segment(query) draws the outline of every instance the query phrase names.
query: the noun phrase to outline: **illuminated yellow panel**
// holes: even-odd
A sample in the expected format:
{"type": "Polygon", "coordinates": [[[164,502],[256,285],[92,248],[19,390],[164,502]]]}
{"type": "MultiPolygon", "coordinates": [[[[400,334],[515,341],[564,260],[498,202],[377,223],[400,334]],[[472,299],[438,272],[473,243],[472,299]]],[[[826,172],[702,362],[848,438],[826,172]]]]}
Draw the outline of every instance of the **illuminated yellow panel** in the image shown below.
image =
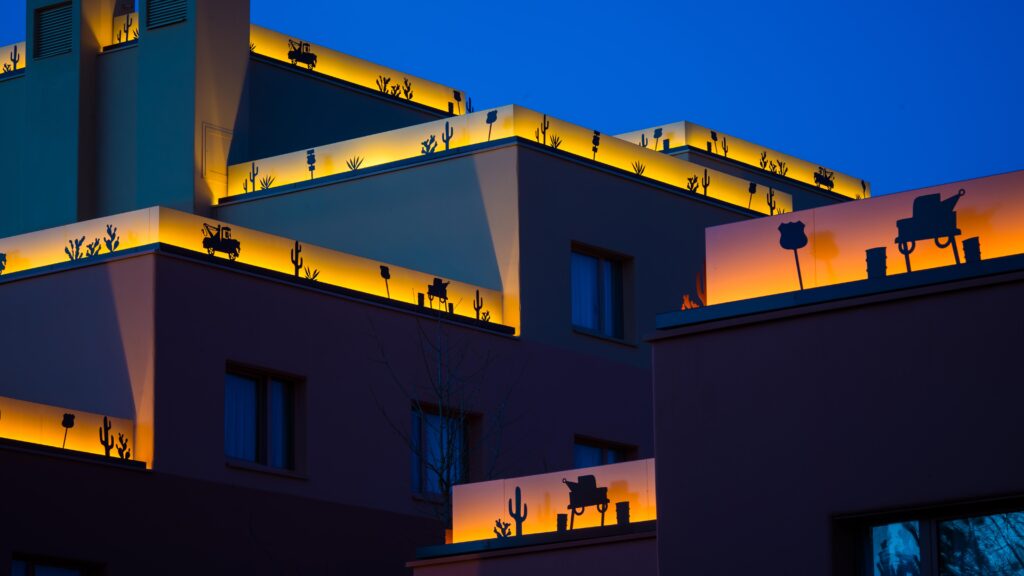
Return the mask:
{"type": "MultiPolygon", "coordinates": [[[[974,237],[978,238],[982,260],[1024,253],[1024,197],[1019,193],[1024,187],[1024,171],[872,198],[859,202],[845,203],[766,218],[708,228],[706,232],[708,303],[715,304],[798,290],[799,284],[793,251],[781,248],[779,224],[803,221],[808,244],[798,250],[804,287],[809,288],[867,279],[866,249],[885,247],[888,276],[906,273],[906,262],[895,241],[898,235],[897,221],[913,217],[915,197],[938,193],[941,200],[948,200],[964,187],[965,193],[955,204],[956,224],[962,233],[956,239],[960,261],[965,263],[968,255],[962,241],[974,237]]],[[[954,265],[955,257],[951,247],[939,248],[932,239],[918,240],[909,258],[914,271],[954,265]]]]}
{"type": "MultiPolygon", "coordinates": [[[[458,485],[453,488],[453,543],[493,539],[496,519],[511,523],[510,529],[515,535],[515,522],[510,517],[508,509],[510,498],[515,511],[515,488],[520,487],[521,501],[527,508],[527,517],[523,524],[523,535],[557,531],[557,514],[573,515],[569,510],[569,489],[562,479],[577,483],[579,476],[594,475],[598,487],[607,487],[608,508],[605,514],[605,525],[616,524],[616,502],[629,502],[630,522],[656,520],[655,459],[642,460],[508,479],[458,485]]],[[[594,506],[589,506],[573,520],[574,529],[600,526],[601,514],[594,506]]]]}
{"type": "Polygon", "coordinates": [[[317,72],[377,91],[383,92],[398,99],[410,101],[433,108],[462,115],[466,110],[466,94],[462,91],[439,84],[317,45],[303,42],[299,38],[283,34],[255,25],[250,25],[250,48],[253,52],[273,59],[307,68],[315,61],[313,69],[317,72]]]}
{"type": "Polygon", "coordinates": [[[137,11],[126,15],[116,16],[113,19],[113,24],[111,38],[114,45],[124,43],[138,39],[139,32],[138,17],[137,11]]]}
{"type": "MultiPolygon", "coordinates": [[[[509,105],[449,119],[440,120],[315,148],[315,170],[311,176],[318,178],[429,155],[434,156],[446,151],[514,136],[538,142],[566,153],[585,158],[660,182],[766,214],[770,212],[767,187],[757,185],[752,193],[748,181],[702,167],[682,159],[640,148],[625,141],[606,135],[595,135],[594,131],[521,107],[509,105]]],[[[304,182],[310,179],[309,150],[301,150],[228,167],[228,195],[233,195],[304,182]]],[[[774,212],[792,210],[792,199],[789,194],[773,191],[774,212]]]]}
{"type": "Polygon", "coordinates": [[[770,172],[779,174],[826,190],[831,182],[833,192],[852,198],[860,199],[870,197],[870,183],[851,176],[830,170],[825,167],[689,122],[678,122],[618,135],[617,137],[653,150],[665,150],[666,142],[669,150],[686,146],[706,151],[770,172]],[[653,137],[657,129],[662,130],[659,138],[653,137]]]}
{"type": "Polygon", "coordinates": [[[104,415],[90,413],[72,409],[41,404],[4,397],[0,397],[0,438],[8,439],[95,454],[106,455],[99,434],[106,433],[106,442],[112,442],[111,456],[118,456],[119,434],[123,435],[128,449],[134,454],[135,450],[134,438],[135,434],[134,422],[127,419],[106,417],[110,429],[101,431],[104,427],[104,415]],[[73,419],[66,421],[74,426],[65,429],[65,414],[73,414],[73,419]]]}
{"type": "MultiPolygon", "coordinates": [[[[76,255],[87,263],[92,246],[97,255],[109,254],[107,241],[117,237],[116,252],[159,242],[204,254],[212,247],[216,258],[228,259],[233,240],[238,242],[237,262],[291,275],[296,273],[292,258],[296,240],[281,237],[165,208],[145,209],[16,236],[0,240],[0,254],[5,255],[0,261],[4,275],[71,261],[76,255]],[[205,240],[212,235],[220,240],[205,240]],[[216,232],[218,226],[222,227],[219,236],[216,232]]],[[[346,288],[411,304],[418,304],[420,294],[424,294],[425,305],[440,310],[440,302],[427,296],[427,288],[434,280],[434,275],[396,266],[389,266],[390,278],[386,284],[381,275],[381,262],[303,243],[299,255],[303,265],[298,275],[302,278],[316,273],[316,282],[346,288]]],[[[489,313],[489,322],[502,323],[503,294],[499,291],[452,281],[447,288],[448,302],[452,304],[456,315],[477,318],[473,304],[478,292],[483,301],[483,312],[489,313]]]]}
{"type": "Polygon", "coordinates": [[[17,70],[21,70],[25,68],[26,64],[26,43],[24,41],[0,47],[0,75],[17,70]]]}

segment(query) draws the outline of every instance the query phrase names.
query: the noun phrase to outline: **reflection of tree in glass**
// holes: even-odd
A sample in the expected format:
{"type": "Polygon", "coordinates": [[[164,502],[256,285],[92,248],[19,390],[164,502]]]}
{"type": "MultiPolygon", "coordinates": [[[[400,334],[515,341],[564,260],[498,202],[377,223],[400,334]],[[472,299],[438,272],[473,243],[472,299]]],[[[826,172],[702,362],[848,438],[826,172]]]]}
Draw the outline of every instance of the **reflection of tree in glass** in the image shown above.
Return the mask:
{"type": "Polygon", "coordinates": [[[1024,512],[961,519],[939,523],[939,538],[940,574],[951,576],[996,576],[1024,574],[1024,512]]]}
{"type": "Polygon", "coordinates": [[[874,576],[920,576],[920,548],[919,527],[917,521],[900,523],[874,527],[872,533],[874,552],[874,576]]]}

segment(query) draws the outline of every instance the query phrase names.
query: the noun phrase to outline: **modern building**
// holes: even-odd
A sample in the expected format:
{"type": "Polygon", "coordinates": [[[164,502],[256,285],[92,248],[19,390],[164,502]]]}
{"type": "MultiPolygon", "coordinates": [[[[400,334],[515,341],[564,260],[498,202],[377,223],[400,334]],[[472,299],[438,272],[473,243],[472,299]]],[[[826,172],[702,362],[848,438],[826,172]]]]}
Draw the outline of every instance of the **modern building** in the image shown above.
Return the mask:
{"type": "MultiPolygon", "coordinates": [[[[0,145],[0,304],[8,329],[0,333],[0,461],[12,498],[1,510],[0,574],[43,574],[51,566],[79,574],[245,573],[454,573],[459,570],[521,570],[536,561],[593,566],[593,574],[627,568],[646,575],[714,552],[714,545],[689,548],[692,497],[708,512],[725,505],[687,485],[705,455],[739,464],[694,426],[724,424],[674,415],[705,411],[692,379],[721,388],[711,364],[701,364],[683,325],[723,326],[769,299],[849,290],[853,276],[804,274],[805,291],[793,296],[790,276],[723,280],[741,234],[807,214],[880,205],[864,180],[692,123],[680,122],[613,136],[516,105],[477,108],[469,93],[251,24],[246,0],[141,0],[137,6],[113,0],[27,0],[25,42],[1,48],[0,109],[11,110],[0,145]],[[519,495],[532,509],[520,536],[490,538],[518,509],[519,495]]],[[[728,369],[746,373],[745,386],[787,373],[787,339],[768,334],[760,344],[743,343],[728,369]]],[[[820,504],[827,519],[951,498],[977,499],[982,491],[950,480],[954,487],[911,502],[893,496],[820,504]]],[[[804,558],[815,569],[832,556],[829,540],[804,558]]],[[[986,260],[953,275],[994,266],[987,233],[980,234],[986,260]]],[[[707,490],[730,486],[717,472],[699,478],[707,490]]],[[[904,275],[944,282],[943,268],[904,275]]],[[[880,280],[911,291],[902,275],[880,280]]],[[[1020,490],[1011,474],[1003,492],[1020,490]]],[[[722,492],[731,507],[745,500],[722,492]]]]}

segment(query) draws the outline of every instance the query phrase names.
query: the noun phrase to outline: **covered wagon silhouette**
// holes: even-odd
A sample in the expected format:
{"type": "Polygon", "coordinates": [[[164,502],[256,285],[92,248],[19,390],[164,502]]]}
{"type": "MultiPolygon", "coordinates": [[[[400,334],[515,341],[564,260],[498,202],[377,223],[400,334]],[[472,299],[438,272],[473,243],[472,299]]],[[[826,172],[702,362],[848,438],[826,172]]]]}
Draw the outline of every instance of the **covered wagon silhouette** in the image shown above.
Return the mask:
{"type": "Polygon", "coordinates": [[[569,487],[569,502],[567,509],[571,511],[570,528],[572,531],[575,516],[582,515],[586,507],[595,505],[601,516],[601,526],[604,526],[604,516],[609,506],[609,500],[607,495],[608,487],[597,487],[596,477],[592,475],[579,476],[577,482],[572,482],[565,479],[561,480],[569,487]]]}
{"type": "Polygon", "coordinates": [[[934,240],[938,248],[952,247],[956,264],[961,264],[955,237],[962,233],[957,226],[955,207],[960,198],[966,193],[962,188],[956,194],[942,201],[939,193],[919,196],[914,199],[912,217],[903,219],[897,221],[898,236],[895,240],[900,253],[904,255],[907,271],[911,273],[910,255],[915,249],[917,240],[934,240]]]}

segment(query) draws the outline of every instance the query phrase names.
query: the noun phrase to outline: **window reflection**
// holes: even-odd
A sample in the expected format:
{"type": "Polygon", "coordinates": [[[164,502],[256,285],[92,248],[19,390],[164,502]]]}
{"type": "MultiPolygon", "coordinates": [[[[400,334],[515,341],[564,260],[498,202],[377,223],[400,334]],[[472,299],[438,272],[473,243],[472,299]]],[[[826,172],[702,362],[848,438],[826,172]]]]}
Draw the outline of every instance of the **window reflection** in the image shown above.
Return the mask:
{"type": "Polygon", "coordinates": [[[876,526],[872,528],[872,540],[874,576],[919,576],[921,559],[920,548],[920,532],[919,523],[915,521],[876,526]]]}

